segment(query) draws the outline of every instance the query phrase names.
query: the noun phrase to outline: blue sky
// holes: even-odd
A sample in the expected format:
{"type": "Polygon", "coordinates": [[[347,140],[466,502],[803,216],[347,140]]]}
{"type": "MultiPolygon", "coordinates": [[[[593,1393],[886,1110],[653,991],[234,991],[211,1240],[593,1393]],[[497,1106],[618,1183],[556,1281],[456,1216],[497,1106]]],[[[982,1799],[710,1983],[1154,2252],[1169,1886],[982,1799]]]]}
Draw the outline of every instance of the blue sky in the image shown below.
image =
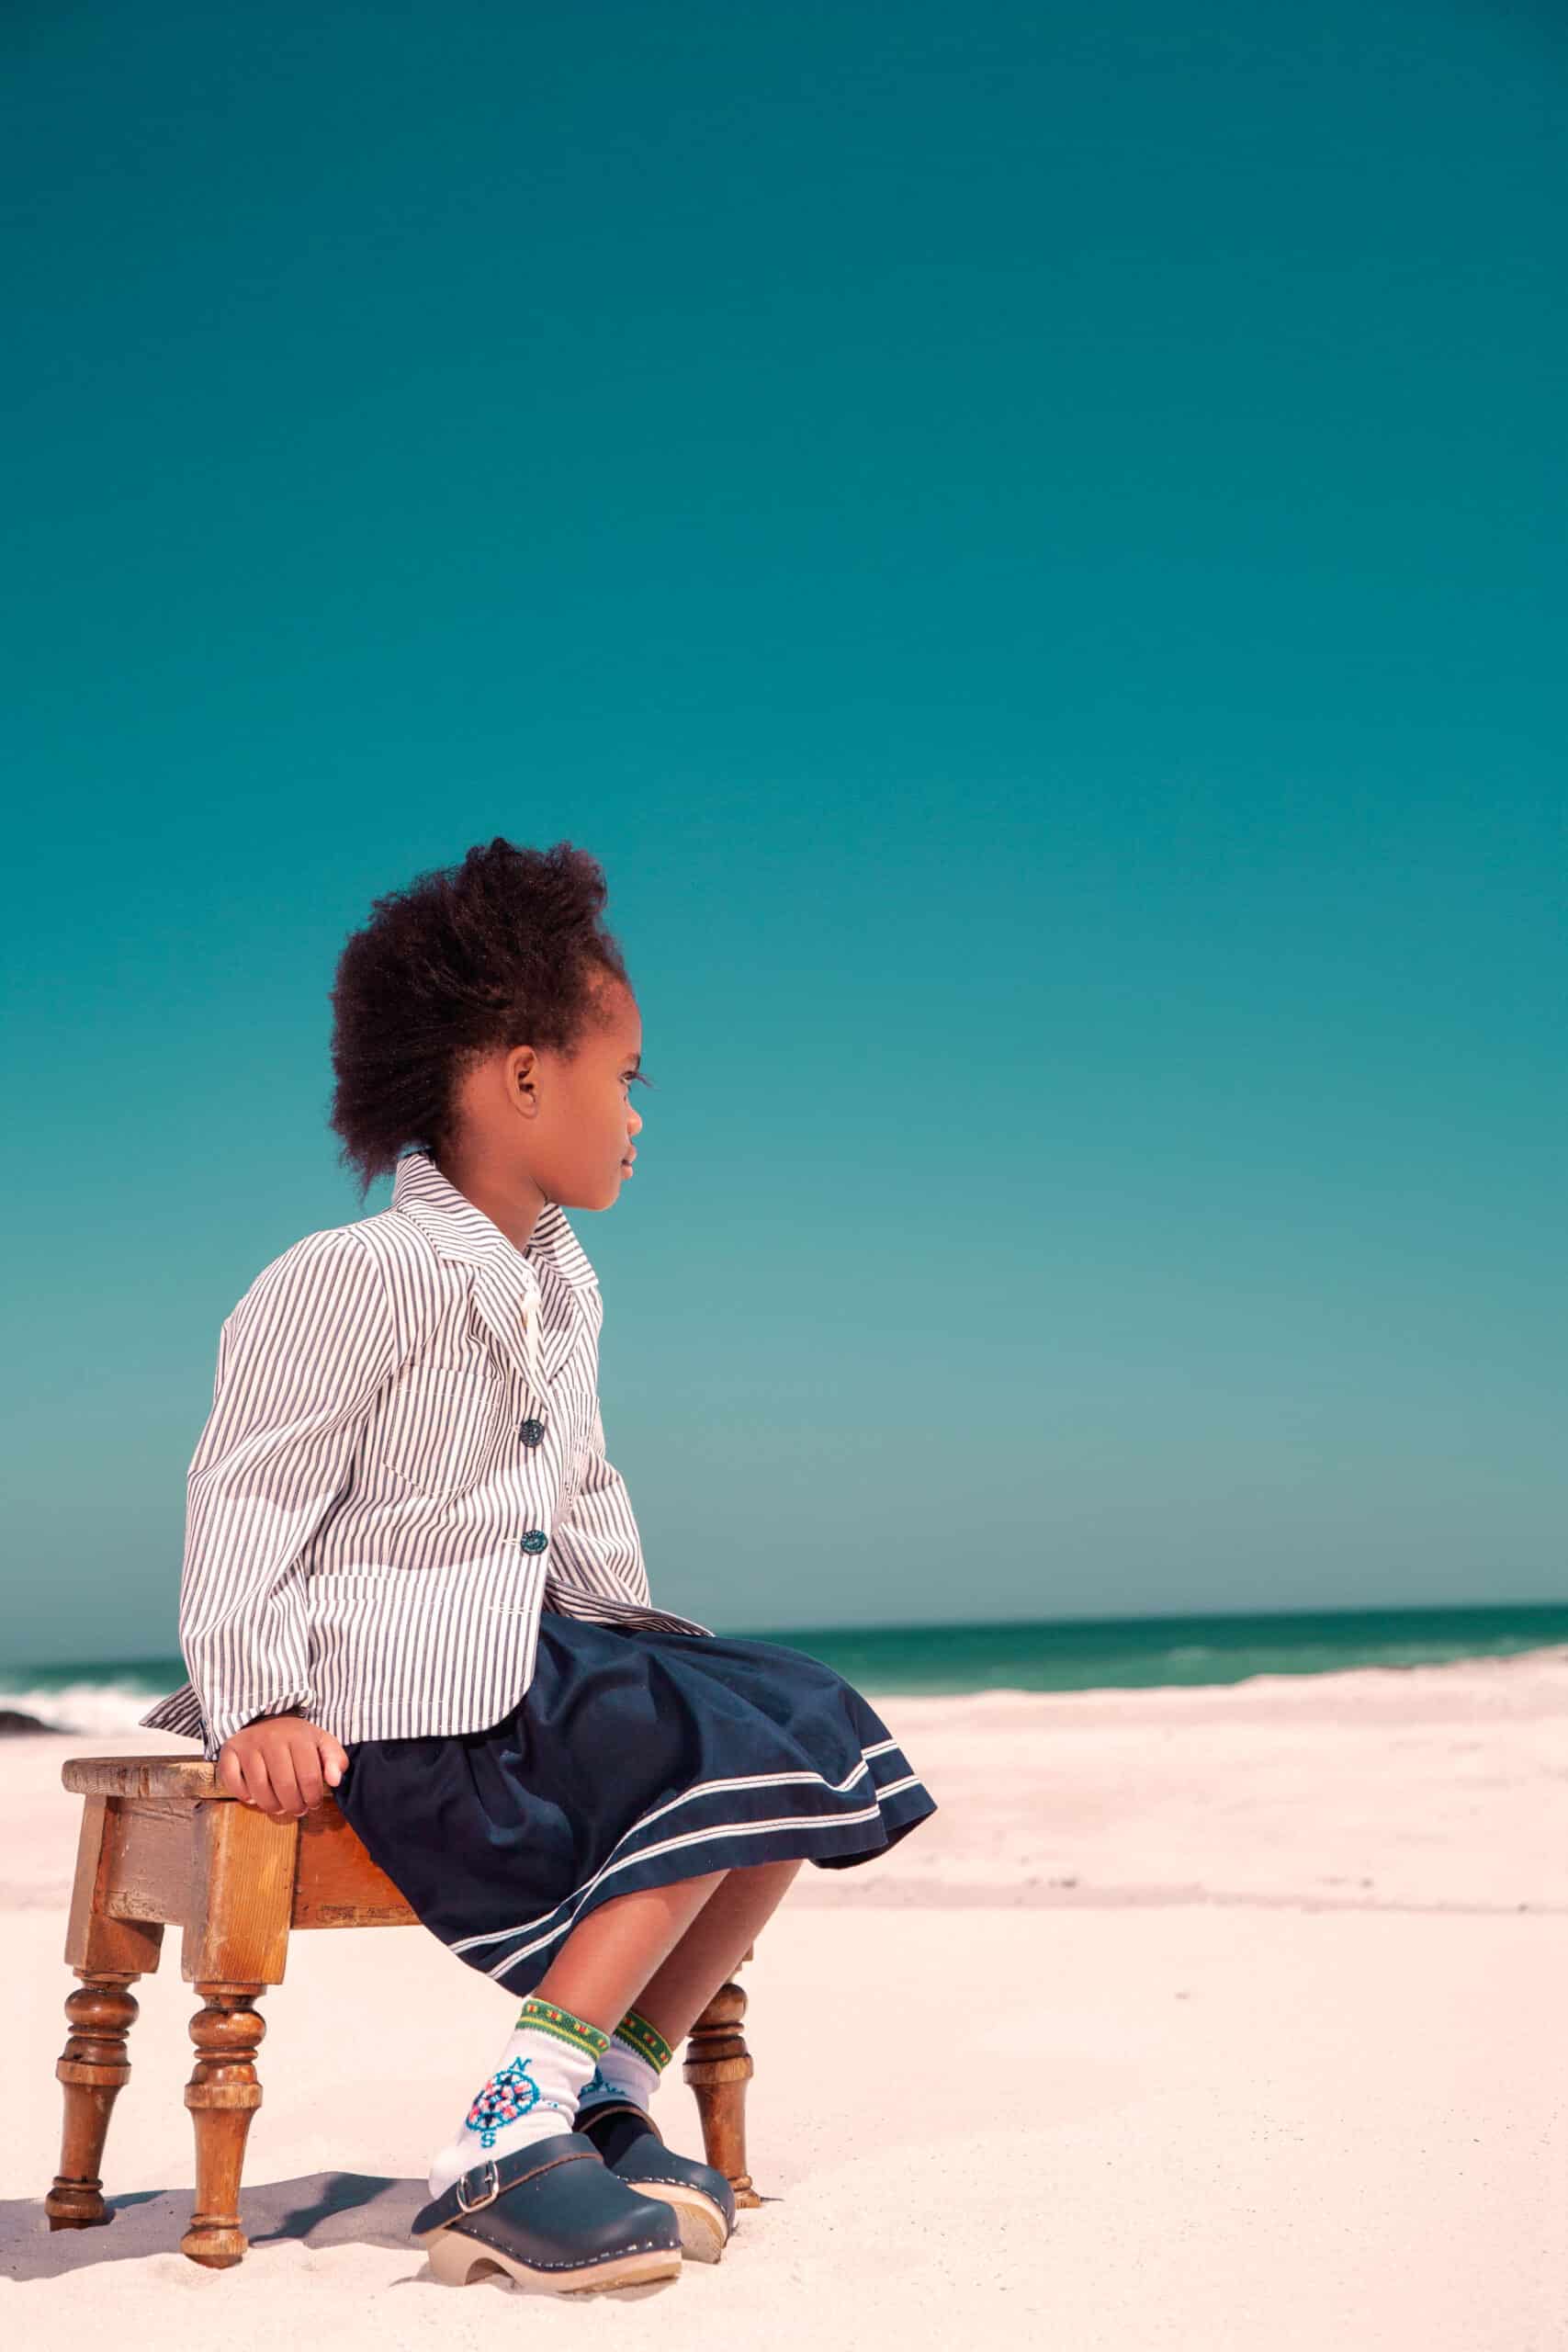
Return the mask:
{"type": "Polygon", "coordinates": [[[613,1212],[573,1220],[605,1291],[601,1396],[660,1600],[723,1628],[1562,1597],[1563,624],[1562,21],[1531,5],[1201,5],[812,6],[158,6],[15,11],[5,28],[7,578],[9,1275],[18,1333],[0,1371],[17,1663],[170,1650],[187,1464],[209,1402],[219,1324],[258,1270],[301,1233],[361,1213],[325,1124],[332,966],[374,897],[493,834],[593,849],[642,1005],[649,1091],[637,1174],[613,1212]]]}

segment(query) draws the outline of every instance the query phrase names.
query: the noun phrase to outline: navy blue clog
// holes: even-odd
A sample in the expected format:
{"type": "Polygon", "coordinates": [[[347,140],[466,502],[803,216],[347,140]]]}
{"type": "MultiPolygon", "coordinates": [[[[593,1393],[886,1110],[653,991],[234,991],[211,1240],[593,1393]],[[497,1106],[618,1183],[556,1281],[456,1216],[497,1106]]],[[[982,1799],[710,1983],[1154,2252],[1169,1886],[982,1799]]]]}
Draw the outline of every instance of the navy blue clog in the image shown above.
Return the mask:
{"type": "Polygon", "coordinates": [[[410,2233],[425,2252],[434,2276],[444,2284],[460,2286],[500,2270],[525,2287],[571,2294],[642,2284],[678,2276],[682,2261],[682,2227],[669,2203],[639,2192],[609,2169],[592,2141],[574,2131],[552,2135],[471,2169],[416,2215],[410,2233]]]}
{"type": "Polygon", "coordinates": [[[628,2099],[601,2100],[577,2111],[573,2133],[587,2138],[602,2156],[608,2170],[646,2197],[663,2200],[678,2218],[682,2253],[690,2259],[717,2261],[736,2224],[736,2202],[730,2183],[716,2167],[678,2154],[666,2146],[657,2125],[644,2109],[628,2099]]]}

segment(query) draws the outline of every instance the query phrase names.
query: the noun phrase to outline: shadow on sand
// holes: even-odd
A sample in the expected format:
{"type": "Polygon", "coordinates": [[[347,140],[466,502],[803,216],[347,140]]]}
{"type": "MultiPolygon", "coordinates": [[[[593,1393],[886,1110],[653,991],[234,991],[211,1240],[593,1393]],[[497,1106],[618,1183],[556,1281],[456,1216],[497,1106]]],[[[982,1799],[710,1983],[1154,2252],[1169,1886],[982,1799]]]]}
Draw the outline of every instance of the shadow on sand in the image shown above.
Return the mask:
{"type": "MultiPolygon", "coordinates": [[[[278,2242],[300,2242],[318,2248],[347,2244],[382,2245],[406,2252],[416,2266],[423,2259],[408,2236],[410,2222],[430,2193],[423,2181],[334,2171],[286,2181],[244,2185],[242,2215],[254,2254],[278,2242]]],[[[51,2232],[40,2199],[0,2200],[0,2273],[18,2282],[51,2278],[94,2264],[177,2252],[191,2211],[191,2190],[186,2188],[130,2193],[108,2199],[115,2217],[107,2226],[51,2232]]]]}

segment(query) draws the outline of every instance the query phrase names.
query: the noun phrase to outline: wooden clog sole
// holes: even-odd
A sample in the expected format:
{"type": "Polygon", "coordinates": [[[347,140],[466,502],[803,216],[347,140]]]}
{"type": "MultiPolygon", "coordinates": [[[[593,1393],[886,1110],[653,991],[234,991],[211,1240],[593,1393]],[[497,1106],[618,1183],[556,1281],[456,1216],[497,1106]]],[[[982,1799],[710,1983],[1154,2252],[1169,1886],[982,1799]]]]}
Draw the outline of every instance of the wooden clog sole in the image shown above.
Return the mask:
{"type": "Polygon", "coordinates": [[[651,2248],[575,2268],[536,2269],[451,2228],[443,2228],[423,2240],[433,2276],[444,2285],[461,2287],[502,2273],[525,2289],[560,2293],[586,2293],[649,2283],[679,2275],[682,2257],[680,2250],[651,2248]]]}
{"type": "Polygon", "coordinates": [[[716,2262],[723,2254],[728,2233],[724,2215],[716,2202],[693,2185],[638,2180],[632,2184],[639,2195],[662,2200],[674,2209],[679,2227],[682,2257],[705,2262],[716,2262]]]}

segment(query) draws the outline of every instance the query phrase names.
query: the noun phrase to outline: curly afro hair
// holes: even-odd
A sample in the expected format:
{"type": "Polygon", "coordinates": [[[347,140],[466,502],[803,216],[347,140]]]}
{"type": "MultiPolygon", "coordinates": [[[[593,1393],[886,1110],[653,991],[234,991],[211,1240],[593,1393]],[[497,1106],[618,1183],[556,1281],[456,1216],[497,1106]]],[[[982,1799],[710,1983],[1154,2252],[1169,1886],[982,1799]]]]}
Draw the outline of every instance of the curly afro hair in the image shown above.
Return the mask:
{"type": "Polygon", "coordinates": [[[618,944],[601,919],[608,890],[603,868],[590,854],[565,841],[541,851],[498,838],[470,848],[458,865],[419,874],[409,887],[374,899],[370,920],[342,950],[332,989],[334,1089],[329,1124],[341,1139],[339,1162],[359,1174],[361,1203],[376,1177],[392,1170],[403,1148],[415,1143],[438,1158],[454,1133],[454,1086],[461,1071],[479,1055],[522,1044],[570,1054],[599,1020],[598,994],[608,978],[629,983],[618,944]]]}

